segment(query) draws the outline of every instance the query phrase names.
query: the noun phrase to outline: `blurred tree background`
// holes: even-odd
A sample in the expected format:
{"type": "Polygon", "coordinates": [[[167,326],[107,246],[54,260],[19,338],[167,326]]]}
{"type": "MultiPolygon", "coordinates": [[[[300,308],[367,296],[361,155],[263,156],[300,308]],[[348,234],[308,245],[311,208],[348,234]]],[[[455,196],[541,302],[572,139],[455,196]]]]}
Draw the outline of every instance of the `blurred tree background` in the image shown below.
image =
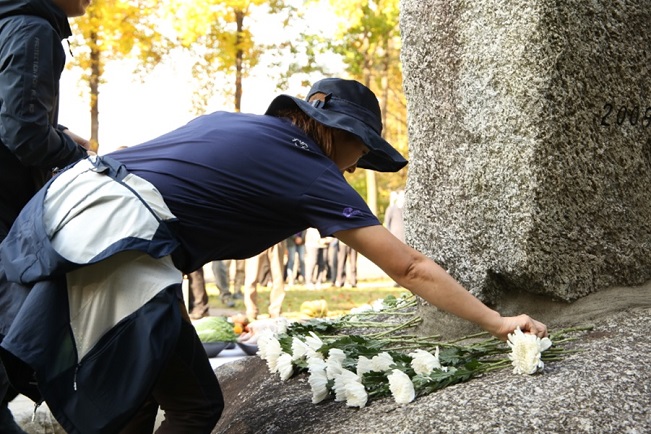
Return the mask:
{"type": "MultiPolygon", "coordinates": [[[[229,101],[219,109],[240,111],[243,94],[247,91],[247,80],[253,71],[263,71],[270,85],[276,87],[278,93],[285,92],[290,82],[300,83],[306,92],[311,82],[325,76],[336,76],[355,79],[370,87],[379,99],[384,118],[383,136],[407,157],[408,151],[406,120],[406,104],[402,88],[398,0],[170,0],[163,2],[156,0],[94,0],[84,16],[72,20],[73,36],[70,41],[72,56],[68,67],[81,71],[81,88],[89,105],[91,138],[97,146],[100,126],[100,92],[106,83],[104,74],[107,64],[128,58],[134,66],[133,75],[144,81],[162,62],[180,58],[192,73],[192,109],[194,116],[211,110],[211,102],[216,98],[229,101]]],[[[383,174],[360,169],[352,175],[347,175],[350,182],[367,201],[372,210],[382,219],[388,205],[390,192],[405,187],[406,169],[397,174],[383,174]]]]}

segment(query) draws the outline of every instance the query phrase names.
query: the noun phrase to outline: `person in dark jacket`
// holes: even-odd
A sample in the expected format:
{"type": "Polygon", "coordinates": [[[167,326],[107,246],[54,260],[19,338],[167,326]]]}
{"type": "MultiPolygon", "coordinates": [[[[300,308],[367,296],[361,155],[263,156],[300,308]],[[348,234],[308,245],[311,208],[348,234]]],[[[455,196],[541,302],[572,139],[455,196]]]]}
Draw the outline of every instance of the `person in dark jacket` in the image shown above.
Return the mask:
{"type": "Polygon", "coordinates": [[[86,156],[87,141],[72,133],[58,123],[59,93],[59,80],[65,65],[66,56],[61,41],[72,35],[67,17],[82,15],[90,0],[17,0],[13,1],[0,1],[0,101],[0,235],[6,232],[22,208],[38,189],[43,186],[55,168],[62,168],[86,156]]]}
{"type": "MultiPolygon", "coordinates": [[[[157,433],[211,433],[225,405],[219,384],[182,301],[181,278],[212,260],[248,258],[308,227],[316,227],[322,236],[334,236],[372,261],[400,284],[439,308],[476,324],[503,340],[517,328],[541,337],[548,333],[545,325],[525,315],[505,317],[484,305],[432,260],[397,239],[381,223],[344,177],[358,167],[385,172],[401,170],[408,162],[381,136],[382,120],[378,100],[369,89],[356,81],[331,78],[315,82],[304,101],[284,94],[275,98],[264,115],[218,112],[201,116],[174,131],[139,145],[82,160],[53,178],[26,206],[0,247],[0,275],[31,288],[0,348],[10,379],[28,390],[36,378],[38,392],[67,433],[151,433],[159,406],[166,415],[157,433]]],[[[12,319],[1,313],[0,324],[12,319]]]]}
{"type": "MultiPolygon", "coordinates": [[[[59,79],[65,64],[66,57],[61,41],[72,35],[67,17],[82,16],[91,0],[1,0],[0,5],[0,99],[0,242],[5,237],[18,214],[26,203],[51,176],[54,169],[64,167],[79,160],[87,155],[88,142],[58,124],[59,88],[59,79]]],[[[0,432],[11,433],[9,425],[14,425],[7,403],[15,394],[11,392],[5,398],[3,369],[0,365],[0,396],[4,397],[0,411],[0,432]]],[[[0,310],[10,309],[0,297],[0,310]]],[[[0,329],[0,341],[6,331],[0,329]]],[[[0,279],[0,285],[7,284],[0,279]]]]}

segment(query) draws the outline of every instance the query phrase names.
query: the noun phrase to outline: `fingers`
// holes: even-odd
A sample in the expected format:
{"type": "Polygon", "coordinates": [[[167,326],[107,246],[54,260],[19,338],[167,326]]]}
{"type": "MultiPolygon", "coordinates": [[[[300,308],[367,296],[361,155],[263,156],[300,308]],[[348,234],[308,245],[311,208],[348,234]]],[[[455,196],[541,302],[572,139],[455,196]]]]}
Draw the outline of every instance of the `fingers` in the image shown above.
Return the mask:
{"type": "Polygon", "coordinates": [[[521,330],[526,333],[534,334],[540,338],[545,338],[548,334],[546,325],[526,315],[522,315],[524,322],[524,326],[521,326],[521,330]]]}
{"type": "Polygon", "coordinates": [[[548,331],[546,325],[540,322],[534,320],[534,321],[537,325],[537,329],[540,331],[536,334],[541,338],[543,338],[548,336],[548,331]]]}

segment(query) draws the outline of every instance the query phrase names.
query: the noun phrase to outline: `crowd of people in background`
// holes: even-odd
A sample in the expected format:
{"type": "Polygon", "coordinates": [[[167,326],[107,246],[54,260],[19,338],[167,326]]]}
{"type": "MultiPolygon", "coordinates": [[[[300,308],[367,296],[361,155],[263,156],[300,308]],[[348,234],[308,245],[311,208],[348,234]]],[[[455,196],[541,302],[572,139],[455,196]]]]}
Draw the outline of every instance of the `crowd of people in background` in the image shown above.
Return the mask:
{"type": "MultiPolygon", "coordinates": [[[[270,318],[280,317],[286,288],[301,285],[310,290],[318,290],[330,288],[357,288],[357,251],[334,237],[323,237],[315,227],[297,233],[253,257],[241,260],[227,260],[213,261],[210,266],[221,304],[228,308],[234,308],[236,300],[244,300],[247,317],[252,320],[258,318],[258,286],[271,287],[268,313],[270,318]]],[[[204,270],[202,268],[186,276],[188,283],[188,311],[191,319],[195,320],[210,315],[204,270]]],[[[405,241],[403,212],[404,190],[390,192],[390,202],[385,212],[384,225],[401,241],[405,241]]]]}

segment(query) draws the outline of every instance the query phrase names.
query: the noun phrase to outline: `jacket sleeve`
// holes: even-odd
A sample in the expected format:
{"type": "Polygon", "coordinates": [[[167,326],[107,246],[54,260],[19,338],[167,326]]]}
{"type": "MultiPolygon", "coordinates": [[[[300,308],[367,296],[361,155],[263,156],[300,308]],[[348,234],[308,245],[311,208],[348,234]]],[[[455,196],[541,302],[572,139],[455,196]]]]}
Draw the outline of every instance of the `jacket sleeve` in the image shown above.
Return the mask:
{"type": "Polygon", "coordinates": [[[65,59],[60,41],[53,29],[43,21],[25,22],[17,28],[12,38],[8,38],[0,46],[0,140],[17,158],[24,165],[30,167],[50,168],[63,167],[86,156],[86,151],[57,127],[59,82],[65,59]]]}

